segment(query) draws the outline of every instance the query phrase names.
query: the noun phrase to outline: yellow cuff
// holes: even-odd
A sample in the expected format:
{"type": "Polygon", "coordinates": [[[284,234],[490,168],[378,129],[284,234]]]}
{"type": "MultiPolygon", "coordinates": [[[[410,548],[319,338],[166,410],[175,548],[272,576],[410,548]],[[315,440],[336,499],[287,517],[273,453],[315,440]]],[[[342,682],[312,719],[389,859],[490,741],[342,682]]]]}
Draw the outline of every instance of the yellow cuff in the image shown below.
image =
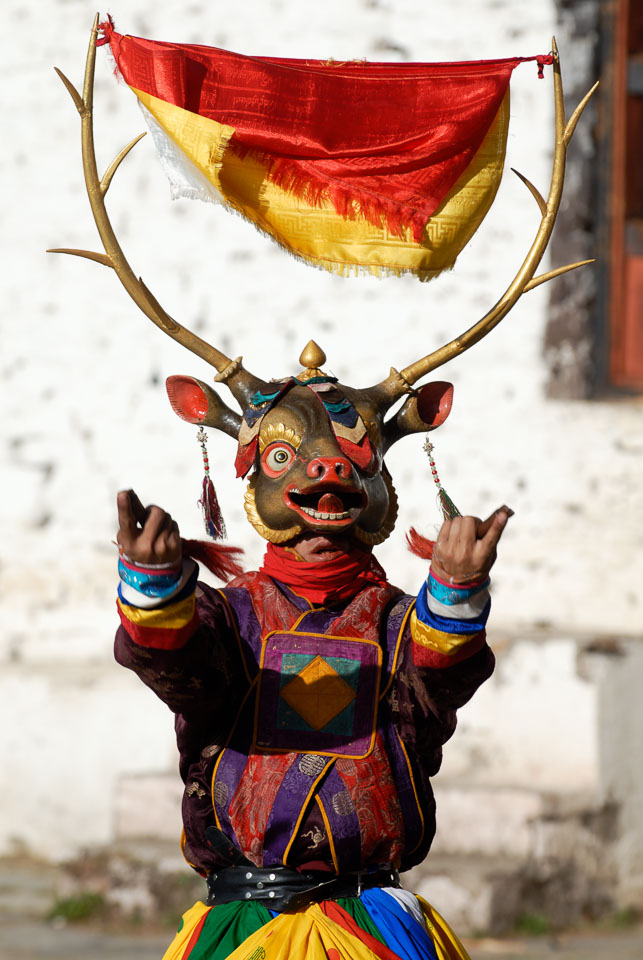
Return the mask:
{"type": "Polygon", "coordinates": [[[179,602],[160,608],[145,609],[123,604],[119,598],[117,602],[122,615],[133,624],[145,627],[155,628],[178,629],[190,622],[194,615],[195,607],[195,595],[193,592],[190,596],[179,602]]]}
{"type": "Polygon", "coordinates": [[[464,634],[456,634],[439,631],[418,620],[415,610],[411,613],[410,626],[413,641],[422,647],[426,647],[443,655],[448,656],[456,654],[460,648],[476,636],[480,631],[464,634]]]}

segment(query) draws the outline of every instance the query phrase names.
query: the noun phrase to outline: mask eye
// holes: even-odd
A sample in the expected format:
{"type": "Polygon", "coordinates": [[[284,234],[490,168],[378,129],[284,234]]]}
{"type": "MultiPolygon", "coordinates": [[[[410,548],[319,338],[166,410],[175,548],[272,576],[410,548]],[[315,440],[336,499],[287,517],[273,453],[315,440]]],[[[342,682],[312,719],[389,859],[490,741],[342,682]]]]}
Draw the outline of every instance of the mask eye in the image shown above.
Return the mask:
{"type": "Polygon", "coordinates": [[[261,459],[262,466],[266,474],[271,477],[276,477],[282,474],[289,468],[293,461],[295,456],[295,451],[287,443],[273,443],[266,448],[261,459]]]}

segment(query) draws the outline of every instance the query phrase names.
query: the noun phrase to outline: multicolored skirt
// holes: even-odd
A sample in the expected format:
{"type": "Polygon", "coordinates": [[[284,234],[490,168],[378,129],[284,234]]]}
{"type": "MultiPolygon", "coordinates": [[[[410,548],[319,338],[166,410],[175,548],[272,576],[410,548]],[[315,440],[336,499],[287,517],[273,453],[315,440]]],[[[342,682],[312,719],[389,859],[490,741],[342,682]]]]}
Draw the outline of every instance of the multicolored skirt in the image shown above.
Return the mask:
{"type": "Polygon", "coordinates": [[[323,901],[295,911],[276,913],[257,901],[238,901],[211,907],[198,902],[184,915],[178,931],[162,960],[469,960],[467,952],[443,918],[425,901],[406,890],[392,888],[371,888],[358,897],[323,901]]]}

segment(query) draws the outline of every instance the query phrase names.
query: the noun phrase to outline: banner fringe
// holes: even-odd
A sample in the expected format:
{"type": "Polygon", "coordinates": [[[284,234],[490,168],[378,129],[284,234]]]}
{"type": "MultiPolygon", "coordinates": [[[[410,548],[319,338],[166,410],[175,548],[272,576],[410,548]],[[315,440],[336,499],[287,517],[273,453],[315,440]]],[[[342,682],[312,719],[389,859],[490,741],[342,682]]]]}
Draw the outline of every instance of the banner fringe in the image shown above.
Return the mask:
{"type": "Polygon", "coordinates": [[[270,158],[263,152],[239,142],[233,135],[227,147],[240,161],[250,157],[265,168],[267,180],[284,191],[312,206],[321,207],[326,202],[330,202],[341,217],[353,221],[363,219],[379,229],[386,227],[392,235],[404,240],[407,229],[411,231],[414,241],[419,243],[430,218],[409,203],[407,213],[399,202],[388,201],[374,193],[365,199],[366,188],[361,187],[362,198],[357,202],[350,186],[325,174],[321,175],[303,160],[293,161],[282,157],[270,158]]]}
{"type": "Polygon", "coordinates": [[[219,198],[197,187],[185,187],[172,183],[171,188],[171,196],[173,200],[184,199],[197,199],[224,207],[226,211],[249,223],[263,236],[275,243],[291,257],[299,262],[342,278],[371,276],[380,279],[390,277],[399,277],[411,275],[426,284],[441,274],[450,272],[457,261],[438,270],[425,270],[373,264],[361,264],[326,260],[310,256],[294,250],[262,226],[249,218],[223,197],[219,198]]]}

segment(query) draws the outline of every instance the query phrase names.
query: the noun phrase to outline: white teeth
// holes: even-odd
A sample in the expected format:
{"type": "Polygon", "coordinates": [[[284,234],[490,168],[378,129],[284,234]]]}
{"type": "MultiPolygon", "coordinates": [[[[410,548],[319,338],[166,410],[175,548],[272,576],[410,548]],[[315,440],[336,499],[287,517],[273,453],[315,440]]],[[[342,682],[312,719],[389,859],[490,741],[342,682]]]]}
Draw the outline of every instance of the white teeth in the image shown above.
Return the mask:
{"type": "Polygon", "coordinates": [[[323,513],[307,507],[301,506],[300,509],[306,514],[316,519],[325,520],[340,520],[348,518],[351,514],[347,511],[339,513],[323,513]]]}

